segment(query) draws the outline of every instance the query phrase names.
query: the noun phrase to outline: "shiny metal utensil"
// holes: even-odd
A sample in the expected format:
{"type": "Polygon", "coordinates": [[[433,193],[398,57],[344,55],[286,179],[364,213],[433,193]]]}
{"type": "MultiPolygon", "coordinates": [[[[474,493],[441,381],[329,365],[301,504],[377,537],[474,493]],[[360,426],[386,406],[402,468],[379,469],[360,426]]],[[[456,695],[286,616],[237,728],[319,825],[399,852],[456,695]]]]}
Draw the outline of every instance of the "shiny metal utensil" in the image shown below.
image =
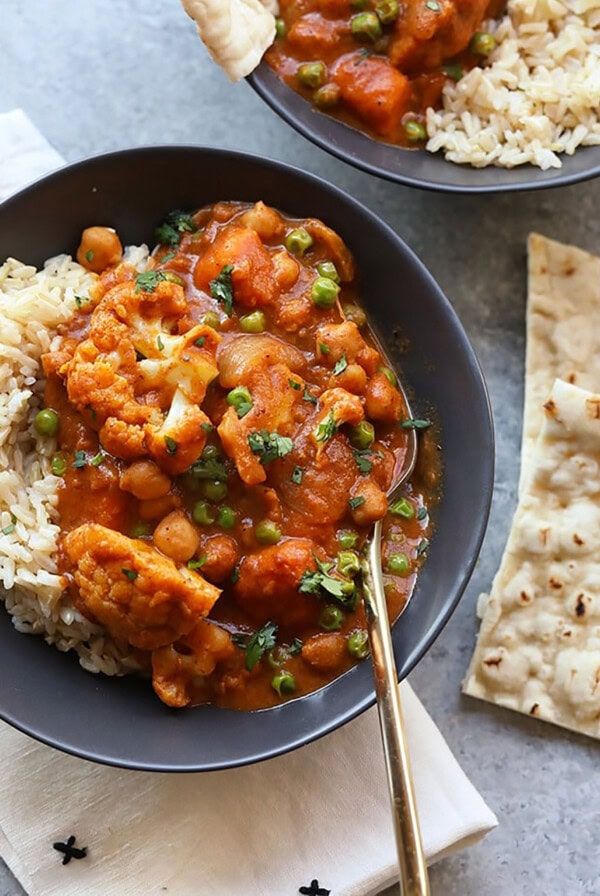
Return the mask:
{"type": "MultiPolygon", "coordinates": [[[[378,520],[363,549],[362,572],[363,594],[378,708],[392,809],[399,863],[400,893],[404,896],[430,896],[427,868],[422,843],[400,699],[398,680],[384,589],[381,558],[382,521],[378,520]]],[[[390,504],[397,497],[403,485],[413,472],[417,457],[417,434],[412,428],[406,453],[395,475],[388,494],[390,504]]],[[[398,387],[402,394],[409,417],[413,417],[408,400],[398,376],[398,387]]]]}

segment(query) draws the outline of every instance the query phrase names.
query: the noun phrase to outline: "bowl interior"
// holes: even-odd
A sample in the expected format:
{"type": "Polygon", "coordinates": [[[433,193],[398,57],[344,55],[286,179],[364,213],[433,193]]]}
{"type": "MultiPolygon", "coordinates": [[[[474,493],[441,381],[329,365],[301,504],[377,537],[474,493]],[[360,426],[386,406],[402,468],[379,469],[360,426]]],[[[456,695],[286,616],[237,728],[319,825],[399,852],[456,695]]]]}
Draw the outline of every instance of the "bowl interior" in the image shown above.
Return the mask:
{"type": "MultiPolygon", "coordinates": [[[[37,265],[56,253],[76,250],[81,229],[92,224],[114,225],[125,243],[153,242],[153,229],[166,211],[176,208],[192,209],[220,199],[262,200],[294,215],[320,217],[341,234],[354,253],[362,276],[364,302],[378,332],[385,336],[399,328],[411,347],[399,358],[406,382],[417,397],[415,412],[434,406],[439,414],[445,470],[444,494],[436,512],[436,532],[413,599],[395,627],[393,637],[400,676],[405,676],[425,652],[448,619],[467,582],[475,562],[487,522],[493,479],[493,432],[488,400],[481,372],[465,334],[451,306],[416,257],[391,229],[354,200],[318,179],[284,165],[236,153],[188,147],[159,147],[118,152],[72,165],[32,185],[0,206],[0,259],[10,255],[37,265]]],[[[0,612],[0,717],[37,738],[72,753],[106,763],[151,770],[190,771],[221,768],[256,761],[294,748],[330,731],[359,713],[374,701],[370,663],[364,662],[320,691],[277,708],[244,714],[208,706],[176,712],[159,703],[147,681],[98,677],[81,670],[74,656],[62,654],[39,638],[16,633],[7,613],[0,612]]],[[[386,339],[393,354],[393,339],[386,339]]]]}
{"type": "Polygon", "coordinates": [[[479,169],[447,162],[440,153],[435,154],[417,150],[409,150],[376,141],[357,130],[317,110],[306,100],[282,82],[264,61],[248,78],[250,84],[272,109],[304,136],[329,152],[345,161],[374,175],[411,186],[447,192],[476,193],[542,189],[574,183],[600,174],[600,147],[582,147],[572,156],[562,155],[562,168],[543,171],[531,165],[520,166],[512,169],[489,167],[479,169]]]}

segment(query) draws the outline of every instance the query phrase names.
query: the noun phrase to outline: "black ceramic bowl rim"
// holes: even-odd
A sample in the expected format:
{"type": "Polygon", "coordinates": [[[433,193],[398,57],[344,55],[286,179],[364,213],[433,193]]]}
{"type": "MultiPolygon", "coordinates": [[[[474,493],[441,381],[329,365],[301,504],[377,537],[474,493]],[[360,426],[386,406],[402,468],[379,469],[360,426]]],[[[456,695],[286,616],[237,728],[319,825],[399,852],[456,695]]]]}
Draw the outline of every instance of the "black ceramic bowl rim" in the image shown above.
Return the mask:
{"type": "Polygon", "coordinates": [[[494,167],[475,168],[446,161],[441,153],[429,153],[423,150],[410,150],[377,141],[338,120],[316,110],[308,101],[282,82],[264,60],[247,80],[260,97],[282,118],[305,137],[326,151],[353,166],[376,176],[404,185],[439,192],[484,194],[488,193],[537,190],[569,185],[600,175],[600,146],[581,147],[571,156],[561,154],[562,167],[543,171],[531,164],[510,169],[494,167]]]}
{"type": "MultiPolygon", "coordinates": [[[[493,427],[487,392],[480,367],[454,310],[421,262],[390,227],[354,199],[319,178],[289,166],[255,156],[211,148],[168,146],[126,150],[83,160],[47,176],[0,204],[0,258],[12,255],[35,265],[61,251],[75,251],[82,228],[94,223],[112,224],[126,242],[151,241],[155,225],[165,212],[175,207],[192,208],[221,199],[264,200],[292,214],[321,216],[348,241],[379,291],[372,287],[371,318],[377,324],[376,298],[390,327],[389,295],[401,275],[410,314],[406,314],[409,338],[415,316],[427,321],[423,340],[403,357],[403,370],[424,401],[428,398],[427,383],[453,399],[439,408],[449,464],[458,450],[463,467],[448,473],[438,516],[439,531],[433,542],[413,598],[395,626],[393,636],[400,677],[404,678],[429,648],[450,617],[474,568],[487,524],[493,484],[494,454],[493,427]],[[449,354],[452,369],[437,375],[430,358],[444,359],[449,354]]],[[[186,711],[171,711],[157,700],[147,680],[94,676],[82,670],[74,657],[47,646],[42,638],[17,634],[6,612],[0,612],[0,717],[18,729],[60,750],[102,763],[141,770],[190,772],[221,769],[259,761],[298,748],[351,720],[375,702],[370,664],[363,662],[320,691],[269,710],[242,713],[205,706],[186,711]]]]}

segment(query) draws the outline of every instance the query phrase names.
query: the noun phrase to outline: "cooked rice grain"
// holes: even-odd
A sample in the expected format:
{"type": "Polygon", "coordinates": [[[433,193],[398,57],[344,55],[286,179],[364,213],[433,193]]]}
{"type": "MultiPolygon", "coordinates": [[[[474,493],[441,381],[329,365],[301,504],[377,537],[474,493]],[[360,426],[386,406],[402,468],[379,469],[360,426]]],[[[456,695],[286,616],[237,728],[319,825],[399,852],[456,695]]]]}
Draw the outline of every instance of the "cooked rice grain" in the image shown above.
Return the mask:
{"type": "Polygon", "coordinates": [[[560,154],[572,155],[580,145],[600,145],[600,0],[509,0],[508,13],[500,22],[488,22],[486,29],[495,36],[497,46],[484,68],[474,68],[457,83],[449,82],[444,89],[442,109],[427,111],[428,150],[435,152],[441,150],[449,161],[480,167],[493,165],[510,168],[527,163],[546,169],[561,167],[560,154]]]}
{"type": "MultiPolygon", "coordinates": [[[[58,478],[51,474],[50,459],[55,449],[54,440],[36,436],[32,421],[44,398],[39,357],[50,348],[57,326],[69,319],[76,307],[75,296],[85,296],[96,278],[65,255],[48,260],[41,271],[11,258],[0,267],[0,582],[6,607],[18,631],[43,635],[47,641],[64,651],[73,649],[78,653],[81,665],[89,671],[122,674],[136,664],[128,647],[111,642],[100,627],[91,623],[78,612],[63,589],[55,560],[59,527],[55,524],[58,478]]],[[[145,247],[133,255],[133,264],[143,264],[148,255],[145,247]]]]}

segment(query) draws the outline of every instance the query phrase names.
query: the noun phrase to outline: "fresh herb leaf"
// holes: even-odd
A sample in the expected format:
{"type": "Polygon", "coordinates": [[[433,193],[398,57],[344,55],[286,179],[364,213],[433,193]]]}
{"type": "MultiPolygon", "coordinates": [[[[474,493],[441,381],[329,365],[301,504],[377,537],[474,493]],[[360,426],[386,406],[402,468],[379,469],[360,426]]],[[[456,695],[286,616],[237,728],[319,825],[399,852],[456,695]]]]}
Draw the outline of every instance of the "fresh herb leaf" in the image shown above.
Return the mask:
{"type": "Polygon", "coordinates": [[[231,317],[233,309],[233,286],[231,276],[233,269],[233,265],[229,264],[224,266],[218,276],[209,283],[210,293],[212,298],[218,300],[223,306],[227,315],[231,317]]]}
{"type": "Polygon", "coordinates": [[[361,506],[365,503],[365,498],[362,496],[358,496],[356,497],[350,498],[348,502],[351,509],[354,510],[361,506]]]}
{"type": "Polygon", "coordinates": [[[291,388],[297,391],[301,390],[301,384],[291,379],[288,379],[288,382],[291,388]]]}
{"type": "Polygon", "coordinates": [[[288,454],[293,449],[293,443],[291,438],[282,436],[275,432],[269,432],[263,429],[258,432],[253,432],[248,435],[248,443],[252,452],[260,457],[261,464],[265,465],[288,454]]]}
{"type": "Polygon", "coordinates": [[[298,638],[294,638],[288,648],[288,653],[292,656],[297,655],[301,651],[303,644],[302,640],[298,638]]]}
{"type": "Polygon", "coordinates": [[[2,534],[8,535],[15,531],[17,519],[15,515],[11,513],[11,523],[1,529],[2,534]]]}
{"type": "Polygon", "coordinates": [[[90,297],[86,296],[75,295],[74,297],[77,308],[81,309],[83,305],[91,301],[90,297]]]}
{"type": "Polygon", "coordinates": [[[296,466],[293,471],[291,475],[291,481],[295,484],[301,484],[303,476],[303,471],[300,466],[296,466]]]}
{"type": "Polygon", "coordinates": [[[153,293],[160,282],[166,279],[165,273],[161,271],[150,270],[137,275],[135,280],[136,284],[135,292],[136,294],[141,291],[153,293]]]}
{"type": "Polygon", "coordinates": [[[162,352],[164,349],[164,344],[160,335],[159,334],[156,341],[158,350],[162,352]]]}
{"type": "Polygon", "coordinates": [[[329,574],[334,565],[333,563],[323,563],[314,554],[313,556],[317,569],[314,571],[306,571],[301,578],[299,588],[300,593],[320,595],[323,591],[327,595],[336,599],[344,603],[347,597],[345,593],[345,583],[339,578],[334,577],[329,574]]]}
{"type": "Polygon", "coordinates": [[[412,418],[403,421],[401,425],[403,429],[412,430],[423,430],[428,428],[432,425],[432,421],[425,419],[412,418]]]}
{"type": "Polygon", "coordinates": [[[194,341],[194,345],[200,348],[204,346],[206,340],[206,336],[200,336],[199,338],[194,341]]]}
{"type": "Polygon", "coordinates": [[[184,286],[184,280],[177,274],[171,271],[160,272],[164,274],[163,279],[170,282],[176,283],[177,285],[184,286]]]}
{"type": "Polygon", "coordinates": [[[176,454],[178,449],[177,442],[173,438],[169,436],[165,436],[164,440],[166,448],[168,454],[172,456],[176,454]]]}
{"type": "Polygon", "coordinates": [[[421,506],[418,510],[416,515],[416,519],[420,521],[424,519],[428,516],[428,510],[426,506],[421,506]]]}
{"type": "Polygon", "coordinates": [[[102,452],[98,452],[89,462],[89,464],[94,467],[97,467],[101,465],[105,459],[106,455],[102,452]]]}
{"type": "Polygon", "coordinates": [[[241,420],[252,408],[253,406],[252,400],[248,401],[242,401],[237,404],[235,408],[237,415],[241,420]]]}
{"type": "Polygon", "coordinates": [[[429,547],[430,543],[428,539],[422,539],[417,546],[416,553],[417,558],[422,556],[426,552],[429,547]]]}
{"type": "Polygon", "coordinates": [[[190,215],[180,210],[175,210],[168,213],[165,218],[155,230],[155,237],[158,243],[174,246],[178,246],[181,236],[183,232],[195,232],[199,229],[190,215]]]}
{"type": "Polygon", "coordinates": [[[139,574],[135,571],[127,568],[122,568],[122,573],[132,582],[136,580],[139,574]]]}
{"type": "Polygon", "coordinates": [[[317,398],[314,396],[305,388],[303,395],[303,400],[308,401],[308,402],[316,405],[318,402],[317,398]]]}
{"type": "Polygon", "coordinates": [[[327,442],[334,436],[338,429],[338,426],[335,421],[333,410],[330,410],[327,418],[319,423],[315,431],[315,437],[318,442],[327,442]]]}
{"type": "Polygon", "coordinates": [[[212,424],[208,422],[202,422],[200,425],[201,429],[207,434],[211,432],[213,428],[212,424]]]}
{"type": "Polygon", "coordinates": [[[86,262],[91,263],[94,257],[94,251],[90,249],[85,254],[86,262]]]}
{"type": "Polygon", "coordinates": [[[270,622],[268,622],[249,637],[241,635],[234,636],[234,642],[245,650],[246,654],[245,664],[248,671],[252,671],[254,667],[266,652],[274,648],[276,643],[275,638],[278,626],[270,622]]]}
{"type": "Polygon", "coordinates": [[[344,353],[335,365],[333,369],[333,374],[336,376],[340,374],[347,369],[348,365],[345,354],[344,353]]]}
{"type": "Polygon", "coordinates": [[[366,475],[370,473],[372,469],[372,463],[368,456],[372,453],[369,449],[353,449],[353,456],[359,471],[361,474],[366,475]]]}
{"type": "Polygon", "coordinates": [[[360,64],[366,59],[370,58],[374,53],[373,49],[367,48],[362,48],[359,52],[358,57],[354,63],[355,66],[360,64]]]}
{"type": "Polygon", "coordinates": [[[233,570],[231,575],[230,580],[232,584],[236,584],[239,580],[239,567],[240,566],[236,565],[233,570]]]}
{"type": "Polygon", "coordinates": [[[86,405],[86,410],[88,410],[90,414],[92,421],[95,421],[97,417],[97,413],[91,404],[87,404],[89,405],[86,405]]]}
{"type": "Polygon", "coordinates": [[[187,567],[191,570],[196,570],[202,567],[207,561],[207,556],[203,555],[196,560],[191,560],[187,562],[187,567]]]}
{"type": "MultiPolygon", "coordinates": [[[[189,467],[189,472],[192,477],[202,480],[213,480],[218,482],[222,482],[226,481],[228,477],[227,470],[222,457],[218,455],[202,456],[189,467]]],[[[207,425],[203,423],[202,426],[207,425]]]]}
{"type": "Polygon", "coordinates": [[[175,252],[171,252],[166,254],[159,259],[159,263],[161,264],[165,264],[177,256],[175,252]]]}
{"type": "Polygon", "coordinates": [[[320,342],[319,347],[321,354],[325,355],[329,355],[330,349],[328,345],[324,343],[320,342]]]}
{"type": "Polygon", "coordinates": [[[72,466],[79,469],[85,467],[86,463],[86,456],[85,451],[81,450],[76,450],[74,453],[74,460],[72,466]]]}

